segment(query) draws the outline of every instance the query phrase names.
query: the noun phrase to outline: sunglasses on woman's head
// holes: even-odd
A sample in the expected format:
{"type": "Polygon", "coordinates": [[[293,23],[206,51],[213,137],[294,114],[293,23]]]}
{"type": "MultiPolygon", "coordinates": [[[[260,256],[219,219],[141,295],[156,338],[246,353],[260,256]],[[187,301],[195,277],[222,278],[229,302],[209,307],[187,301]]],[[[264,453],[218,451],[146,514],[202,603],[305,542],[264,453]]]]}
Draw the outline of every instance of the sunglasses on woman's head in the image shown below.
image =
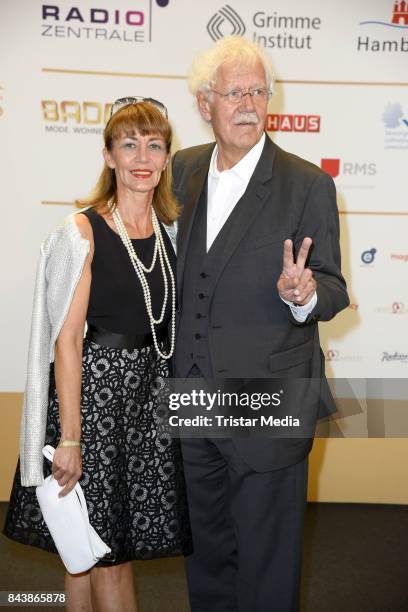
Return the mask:
{"type": "Polygon", "coordinates": [[[110,112],[110,118],[120,110],[128,106],[144,102],[148,102],[157,108],[165,117],[167,120],[168,116],[166,107],[159,101],[149,97],[135,96],[131,97],[127,97],[121,98],[117,100],[112,104],[110,112]]]}

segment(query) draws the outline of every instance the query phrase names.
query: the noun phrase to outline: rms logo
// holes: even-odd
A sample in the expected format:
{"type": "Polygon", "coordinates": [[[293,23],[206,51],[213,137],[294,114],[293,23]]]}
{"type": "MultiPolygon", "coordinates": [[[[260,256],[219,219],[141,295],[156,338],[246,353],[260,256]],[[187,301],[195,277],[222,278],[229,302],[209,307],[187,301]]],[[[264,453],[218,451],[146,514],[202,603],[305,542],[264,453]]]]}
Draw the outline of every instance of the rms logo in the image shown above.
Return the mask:
{"type": "Polygon", "coordinates": [[[345,162],[341,163],[341,160],[336,158],[323,158],[321,161],[321,166],[322,170],[329,174],[332,178],[336,178],[340,174],[350,176],[372,176],[377,174],[377,168],[375,163],[365,162],[345,162]]]}
{"type": "Polygon", "coordinates": [[[310,132],[315,133],[320,132],[321,117],[317,115],[305,115],[283,114],[268,114],[266,122],[266,130],[273,132],[277,131],[288,132],[310,132]]]}

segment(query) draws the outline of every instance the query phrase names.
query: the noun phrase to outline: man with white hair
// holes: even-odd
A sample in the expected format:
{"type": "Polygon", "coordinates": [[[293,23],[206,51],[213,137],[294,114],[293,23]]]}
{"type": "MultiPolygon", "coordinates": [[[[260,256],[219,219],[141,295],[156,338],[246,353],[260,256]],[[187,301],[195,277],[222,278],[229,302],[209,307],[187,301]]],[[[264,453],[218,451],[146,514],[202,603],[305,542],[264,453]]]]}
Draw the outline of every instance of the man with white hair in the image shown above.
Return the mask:
{"type": "MultiPolygon", "coordinates": [[[[191,377],[241,379],[297,379],[287,382],[293,389],[301,379],[318,380],[318,392],[307,393],[293,410],[314,425],[318,417],[334,411],[334,405],[324,374],[324,358],[320,348],[317,322],[331,319],[348,304],[346,286],[340,270],[339,223],[333,180],[314,165],[278,148],[263,131],[273,79],[269,62],[259,47],[239,37],[227,37],[196,59],[189,79],[202,118],[212,126],[216,142],[179,151],[173,159],[174,189],[183,208],[178,234],[178,275],[179,313],[176,346],[175,375],[184,378],[191,377]]],[[[186,563],[192,612],[293,612],[298,610],[302,532],[307,486],[307,457],[312,445],[312,436],[263,438],[249,435],[238,437],[183,439],[182,444],[195,552],[186,563]]]]}

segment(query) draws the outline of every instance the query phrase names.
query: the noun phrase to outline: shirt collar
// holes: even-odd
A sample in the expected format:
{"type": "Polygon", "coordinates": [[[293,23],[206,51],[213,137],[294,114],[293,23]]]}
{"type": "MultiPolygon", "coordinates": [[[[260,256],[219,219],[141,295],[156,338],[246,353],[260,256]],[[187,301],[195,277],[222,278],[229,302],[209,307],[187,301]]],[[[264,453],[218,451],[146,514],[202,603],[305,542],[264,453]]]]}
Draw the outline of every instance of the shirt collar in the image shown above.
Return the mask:
{"type": "Polygon", "coordinates": [[[210,177],[218,179],[222,173],[232,173],[237,175],[242,180],[248,182],[252,175],[261,156],[265,141],[265,132],[260,139],[241,160],[230,169],[220,172],[217,168],[218,147],[216,144],[213,150],[210,162],[209,171],[210,177]]]}

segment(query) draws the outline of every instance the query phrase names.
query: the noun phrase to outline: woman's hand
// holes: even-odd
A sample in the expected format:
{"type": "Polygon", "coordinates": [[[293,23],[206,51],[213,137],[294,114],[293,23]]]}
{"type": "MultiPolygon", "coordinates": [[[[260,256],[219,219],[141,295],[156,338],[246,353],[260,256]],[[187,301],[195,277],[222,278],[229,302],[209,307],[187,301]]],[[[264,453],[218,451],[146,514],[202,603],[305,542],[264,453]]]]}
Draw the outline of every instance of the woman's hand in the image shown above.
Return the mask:
{"type": "Polygon", "coordinates": [[[80,447],[72,447],[58,448],[55,450],[52,467],[52,472],[54,477],[60,486],[64,486],[64,489],[59,493],[59,497],[62,497],[66,495],[72,490],[82,474],[82,461],[80,447]]]}

